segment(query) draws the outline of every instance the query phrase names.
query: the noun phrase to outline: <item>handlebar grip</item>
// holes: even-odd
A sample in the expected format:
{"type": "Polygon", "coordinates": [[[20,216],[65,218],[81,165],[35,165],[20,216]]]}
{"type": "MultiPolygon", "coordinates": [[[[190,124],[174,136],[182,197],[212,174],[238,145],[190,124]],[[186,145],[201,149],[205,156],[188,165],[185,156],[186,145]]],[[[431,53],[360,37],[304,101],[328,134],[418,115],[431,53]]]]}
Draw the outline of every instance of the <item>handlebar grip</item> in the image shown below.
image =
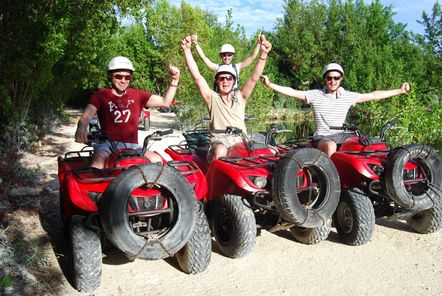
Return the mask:
{"type": "Polygon", "coordinates": [[[167,129],[169,130],[159,131],[157,132],[158,136],[162,136],[166,135],[171,134],[173,133],[173,129],[167,129]]]}
{"type": "Polygon", "coordinates": [[[329,129],[334,130],[343,130],[344,128],[344,126],[330,126],[329,129]]]}

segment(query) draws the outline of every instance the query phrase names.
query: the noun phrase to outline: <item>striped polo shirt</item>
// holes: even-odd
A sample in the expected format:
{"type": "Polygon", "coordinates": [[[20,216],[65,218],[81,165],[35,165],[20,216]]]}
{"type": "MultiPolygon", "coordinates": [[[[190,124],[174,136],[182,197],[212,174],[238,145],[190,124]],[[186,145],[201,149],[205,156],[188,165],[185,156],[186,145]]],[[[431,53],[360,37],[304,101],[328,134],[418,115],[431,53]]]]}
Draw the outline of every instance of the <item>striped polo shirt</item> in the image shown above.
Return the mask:
{"type": "Polygon", "coordinates": [[[350,106],[355,105],[360,93],[345,91],[341,86],[338,90],[336,94],[326,94],[326,87],[322,89],[308,90],[306,96],[306,102],[312,106],[314,119],[315,131],[314,135],[316,136],[320,135],[325,136],[343,132],[339,130],[330,130],[330,126],[337,127],[342,126],[346,119],[347,114],[350,106]]]}

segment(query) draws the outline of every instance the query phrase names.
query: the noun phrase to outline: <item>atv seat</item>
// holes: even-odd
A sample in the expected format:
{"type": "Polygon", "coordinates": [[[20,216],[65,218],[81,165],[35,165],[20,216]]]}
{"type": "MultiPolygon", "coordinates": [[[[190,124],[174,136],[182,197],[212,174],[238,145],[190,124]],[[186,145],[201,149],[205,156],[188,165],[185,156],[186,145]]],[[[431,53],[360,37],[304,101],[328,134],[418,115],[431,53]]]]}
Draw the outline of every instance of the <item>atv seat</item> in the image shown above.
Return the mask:
{"type": "Polygon", "coordinates": [[[209,145],[205,145],[203,146],[197,146],[195,149],[196,154],[202,159],[207,159],[207,157],[209,150],[209,145]]]}

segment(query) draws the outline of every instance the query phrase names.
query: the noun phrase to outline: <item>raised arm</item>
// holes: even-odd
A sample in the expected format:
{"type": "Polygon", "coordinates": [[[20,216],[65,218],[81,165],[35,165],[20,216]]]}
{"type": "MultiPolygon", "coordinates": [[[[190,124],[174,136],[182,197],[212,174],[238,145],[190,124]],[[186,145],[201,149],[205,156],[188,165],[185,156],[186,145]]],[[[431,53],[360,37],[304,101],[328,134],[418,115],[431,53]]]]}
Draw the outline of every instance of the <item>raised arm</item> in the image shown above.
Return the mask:
{"type": "Polygon", "coordinates": [[[241,70],[242,70],[249,66],[256,58],[259,52],[261,45],[261,35],[262,37],[261,30],[258,35],[257,42],[257,44],[252,53],[253,54],[243,61],[238,64],[241,66],[239,66],[241,70]]]}
{"type": "Polygon", "coordinates": [[[146,105],[146,107],[169,107],[173,101],[174,96],[175,96],[179,81],[180,75],[180,71],[177,67],[170,65],[169,66],[169,72],[171,76],[172,80],[168,90],[165,96],[163,97],[159,95],[155,95],[153,94],[148,101],[146,105]]]}
{"type": "Polygon", "coordinates": [[[265,74],[261,76],[263,84],[267,87],[283,95],[289,96],[300,100],[305,101],[307,92],[305,91],[296,90],[290,87],[281,86],[276,84],[271,83],[269,79],[265,74]]]}
{"type": "Polygon", "coordinates": [[[408,83],[406,82],[402,84],[401,88],[397,89],[376,91],[369,93],[360,94],[358,98],[357,103],[368,102],[368,101],[379,100],[385,99],[393,96],[403,94],[409,91],[410,87],[408,83]]]}
{"type": "Polygon", "coordinates": [[[261,43],[260,48],[261,52],[258,60],[254,68],[252,73],[247,80],[241,90],[242,95],[244,99],[245,100],[249,99],[248,98],[251,94],[253,90],[263,71],[268,54],[270,51],[272,46],[270,42],[265,39],[264,35],[261,35],[261,43]]]}
{"type": "Polygon", "coordinates": [[[203,61],[206,65],[207,67],[213,71],[216,71],[219,65],[213,62],[208,58],[207,58],[198,42],[198,38],[196,34],[193,35],[191,37],[192,42],[195,46],[195,48],[198,54],[203,61]]]}
{"type": "Polygon", "coordinates": [[[190,36],[186,36],[180,43],[184,53],[186,59],[186,63],[191,74],[194,79],[197,86],[202,96],[206,103],[208,103],[211,95],[212,91],[207,82],[204,78],[200,73],[197,65],[192,55],[191,48],[192,41],[190,36]]]}

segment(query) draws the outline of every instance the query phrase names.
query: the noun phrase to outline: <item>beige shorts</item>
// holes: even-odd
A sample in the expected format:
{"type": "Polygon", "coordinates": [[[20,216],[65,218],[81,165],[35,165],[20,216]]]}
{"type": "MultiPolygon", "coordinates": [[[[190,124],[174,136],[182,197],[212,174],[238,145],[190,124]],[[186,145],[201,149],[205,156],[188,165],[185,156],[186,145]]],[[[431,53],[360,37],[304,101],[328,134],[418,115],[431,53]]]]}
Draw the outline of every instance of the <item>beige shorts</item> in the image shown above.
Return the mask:
{"type": "Polygon", "coordinates": [[[243,141],[240,135],[234,135],[219,133],[212,133],[214,134],[211,134],[210,142],[211,140],[210,147],[208,153],[208,159],[211,159],[212,157],[213,150],[216,145],[221,144],[225,145],[228,148],[235,144],[236,143],[241,142],[243,141]]]}

